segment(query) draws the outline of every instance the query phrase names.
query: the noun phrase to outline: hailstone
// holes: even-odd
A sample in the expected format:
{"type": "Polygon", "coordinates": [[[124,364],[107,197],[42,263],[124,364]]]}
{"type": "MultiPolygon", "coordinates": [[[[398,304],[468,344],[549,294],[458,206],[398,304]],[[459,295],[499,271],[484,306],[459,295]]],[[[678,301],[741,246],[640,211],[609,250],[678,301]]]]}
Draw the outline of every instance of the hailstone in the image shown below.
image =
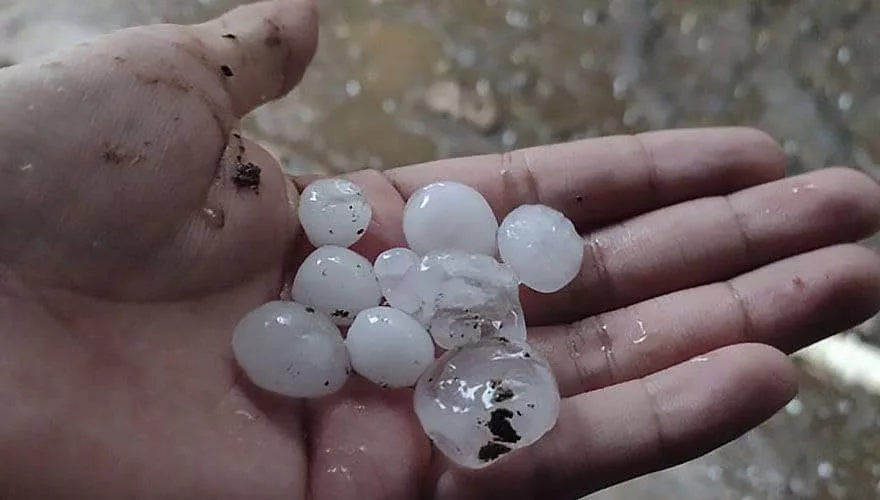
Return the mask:
{"type": "Polygon", "coordinates": [[[314,310],[293,302],[275,301],[263,305],[246,314],[235,327],[232,344],[234,358],[252,382],[263,389],[288,396],[308,398],[323,396],[337,391],[343,386],[349,375],[349,356],[338,328],[324,316],[314,310]]]}
{"type": "Polygon", "coordinates": [[[559,414],[560,398],[557,384],[549,364],[524,342],[513,342],[495,338],[487,338],[448,352],[440,358],[421,377],[416,386],[414,398],[414,409],[426,433],[442,453],[460,466],[475,469],[485,467],[507,453],[533,444],[555,426],[559,414]]]}
{"type": "Polygon", "coordinates": [[[305,259],[295,276],[291,289],[293,300],[312,307],[329,316],[338,325],[349,325],[360,311],[378,305],[381,299],[379,286],[373,274],[371,263],[361,256],[346,248],[328,245],[318,248],[305,259]]]}
{"type": "Polygon", "coordinates": [[[417,254],[408,248],[392,248],[380,254],[374,262],[373,271],[379,283],[382,293],[386,296],[395,288],[399,285],[407,271],[419,262],[419,258],[417,254]]]}
{"type": "Polygon", "coordinates": [[[523,284],[539,292],[550,293],[560,290],[574,279],[581,269],[584,249],[584,243],[571,221],[561,213],[549,207],[541,205],[523,205],[510,212],[503,221],[497,235],[499,249],[503,261],[511,266],[523,284]]]}
{"type": "Polygon", "coordinates": [[[437,345],[445,349],[453,348],[486,336],[502,336],[514,340],[526,340],[526,329],[518,292],[519,281],[510,268],[500,263],[490,256],[457,252],[435,252],[427,255],[406,273],[399,285],[387,294],[386,298],[391,305],[413,316],[426,326],[437,345]]]}
{"type": "Polygon", "coordinates": [[[434,360],[434,346],[430,337],[421,324],[403,312],[389,307],[377,307],[363,310],[353,322],[348,331],[345,343],[350,355],[353,369],[362,376],[379,385],[394,388],[413,386],[422,373],[434,360]]]}
{"type": "Polygon", "coordinates": [[[435,251],[459,251],[495,256],[497,252],[497,244],[495,236],[498,228],[498,222],[488,203],[482,195],[471,187],[460,183],[443,181],[428,185],[415,192],[406,203],[403,220],[404,233],[410,248],[420,255],[435,251]]]}
{"type": "Polygon", "coordinates": [[[369,225],[372,215],[372,209],[359,187],[348,180],[335,178],[318,180],[308,185],[304,190],[300,198],[298,211],[301,224],[309,240],[314,246],[331,245],[348,247],[360,239],[369,225]]]}

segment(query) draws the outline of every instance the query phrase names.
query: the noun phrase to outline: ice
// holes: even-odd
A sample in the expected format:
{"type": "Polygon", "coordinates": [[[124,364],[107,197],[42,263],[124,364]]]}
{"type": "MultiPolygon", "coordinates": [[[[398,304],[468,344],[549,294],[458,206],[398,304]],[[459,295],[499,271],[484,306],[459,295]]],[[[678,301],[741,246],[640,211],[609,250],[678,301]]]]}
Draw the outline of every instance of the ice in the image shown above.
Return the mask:
{"type": "Polygon", "coordinates": [[[523,205],[512,211],[503,221],[498,232],[498,246],[503,261],[512,267],[523,284],[539,292],[550,293],[560,290],[574,279],[580,271],[584,249],[584,243],[571,221],[558,211],[542,205],[523,205]]]}
{"type": "Polygon", "coordinates": [[[442,453],[460,466],[476,469],[487,466],[507,453],[533,444],[554,426],[558,417],[560,400],[557,384],[548,363],[526,344],[495,338],[487,338],[448,352],[440,358],[421,377],[417,383],[414,398],[414,409],[425,431],[442,453]]]}
{"type": "Polygon", "coordinates": [[[351,357],[352,366],[356,372],[373,382],[382,386],[396,388],[413,386],[423,372],[434,360],[434,346],[430,337],[421,324],[403,312],[389,307],[376,307],[362,311],[349,328],[345,343],[351,357]]]}
{"type": "Polygon", "coordinates": [[[234,357],[245,373],[254,384],[266,390],[288,396],[308,398],[323,396],[337,391],[344,385],[349,373],[349,357],[339,330],[323,315],[294,302],[276,301],[262,305],[245,315],[235,328],[232,343],[234,357]]]}
{"type": "Polygon", "coordinates": [[[361,238],[369,224],[372,216],[372,209],[358,186],[348,180],[340,179],[322,179],[309,184],[304,190],[300,198],[298,211],[301,224],[309,240],[315,246],[332,245],[349,247],[361,238]]]}
{"type": "Polygon", "coordinates": [[[383,295],[387,296],[391,291],[399,285],[407,271],[414,266],[418,264],[419,258],[417,254],[408,248],[392,248],[380,254],[375,261],[373,270],[378,281],[383,295]]]}
{"type": "Polygon", "coordinates": [[[304,260],[295,277],[291,289],[293,300],[312,307],[329,316],[337,325],[349,325],[357,314],[365,309],[379,305],[381,294],[369,261],[349,249],[336,246],[324,246],[317,249],[304,260]]]}
{"type": "Polygon", "coordinates": [[[504,336],[514,340],[526,340],[525,322],[519,300],[518,280],[510,269],[490,256],[457,252],[433,252],[422,258],[418,265],[411,268],[397,287],[387,294],[386,298],[391,305],[413,316],[426,326],[437,345],[445,349],[453,348],[486,336],[504,336]]]}
{"type": "Polygon", "coordinates": [[[408,246],[420,256],[435,251],[460,251],[493,256],[497,254],[496,234],[498,227],[497,219],[488,203],[479,192],[461,183],[444,181],[428,185],[417,191],[408,199],[404,212],[403,227],[408,246]]]}

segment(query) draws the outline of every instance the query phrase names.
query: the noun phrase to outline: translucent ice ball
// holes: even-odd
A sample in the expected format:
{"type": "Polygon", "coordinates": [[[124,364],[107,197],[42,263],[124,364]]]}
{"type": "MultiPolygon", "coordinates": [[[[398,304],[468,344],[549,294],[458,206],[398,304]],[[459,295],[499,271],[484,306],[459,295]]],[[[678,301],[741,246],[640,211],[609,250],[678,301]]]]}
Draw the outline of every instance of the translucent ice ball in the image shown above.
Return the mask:
{"type": "Polygon", "coordinates": [[[335,246],[324,246],[317,249],[305,259],[296,274],[291,289],[292,296],[295,301],[310,306],[327,315],[338,325],[349,325],[360,311],[378,305],[381,299],[379,286],[373,274],[371,263],[361,256],[346,248],[335,246]]]}
{"type": "Polygon", "coordinates": [[[395,288],[399,285],[407,271],[416,265],[420,260],[417,254],[408,248],[392,248],[381,253],[374,262],[374,273],[380,285],[381,291],[386,296],[395,288]]]}
{"type": "Polygon", "coordinates": [[[410,248],[420,255],[435,251],[453,250],[495,256],[497,252],[496,234],[498,226],[497,220],[488,203],[482,195],[471,187],[460,183],[444,181],[428,185],[415,192],[408,200],[405,208],[403,222],[405,236],[410,248]]]}
{"type": "Polygon", "coordinates": [[[509,342],[494,338],[487,338],[448,352],[423,374],[417,383],[414,398],[415,411],[425,431],[442,453],[461,466],[475,469],[485,467],[507,453],[533,444],[554,426],[559,414],[560,398],[556,381],[548,363],[523,342],[509,342]]]}
{"type": "Polygon", "coordinates": [[[579,273],[582,263],[584,248],[584,242],[572,223],[561,213],[551,208],[541,205],[523,205],[510,212],[503,221],[498,232],[498,245],[503,262],[511,266],[523,284],[539,292],[548,293],[558,291],[572,281],[579,273]]]}
{"type": "Polygon", "coordinates": [[[340,179],[322,179],[309,184],[304,190],[300,198],[298,212],[300,221],[308,239],[314,246],[333,245],[347,247],[359,240],[366,231],[372,216],[372,209],[358,186],[348,180],[340,179]]]}
{"type": "Polygon", "coordinates": [[[309,398],[323,396],[337,391],[344,385],[349,373],[349,357],[339,330],[325,316],[295,302],[275,301],[263,305],[246,314],[236,327],[233,335],[232,348],[235,359],[252,382],[263,389],[288,396],[309,398]]]}
{"type": "Polygon", "coordinates": [[[526,340],[525,322],[519,298],[519,281],[510,268],[485,255],[456,252],[434,252],[423,257],[417,266],[411,268],[397,287],[385,295],[391,305],[413,316],[426,326],[437,345],[445,349],[456,347],[485,336],[502,336],[512,340],[526,340]]]}
{"type": "Polygon", "coordinates": [[[376,307],[362,311],[349,328],[345,342],[351,358],[352,366],[356,372],[378,385],[395,388],[413,386],[423,372],[434,360],[434,345],[426,330],[414,319],[401,311],[388,307],[376,307]]]}

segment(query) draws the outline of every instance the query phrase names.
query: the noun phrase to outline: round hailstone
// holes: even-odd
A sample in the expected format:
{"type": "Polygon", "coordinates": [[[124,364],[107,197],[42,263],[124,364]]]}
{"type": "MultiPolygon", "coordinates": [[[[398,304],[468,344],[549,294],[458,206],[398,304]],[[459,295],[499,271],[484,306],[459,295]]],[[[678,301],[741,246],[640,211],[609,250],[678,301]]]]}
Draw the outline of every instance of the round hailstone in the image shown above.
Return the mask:
{"type": "Polygon", "coordinates": [[[256,308],[243,317],[234,330],[232,348],[235,359],[252,382],[263,389],[288,396],[310,398],[323,396],[337,391],[343,386],[349,375],[349,356],[338,328],[325,317],[311,309],[293,302],[273,301],[256,308]]]}
{"type": "Polygon", "coordinates": [[[434,360],[434,345],[426,330],[413,318],[401,311],[388,307],[376,307],[362,311],[349,328],[345,343],[351,358],[352,368],[361,375],[371,381],[382,386],[396,388],[413,386],[424,371],[434,360]]]}
{"type": "Polygon", "coordinates": [[[335,246],[324,246],[317,249],[305,259],[295,276],[291,290],[293,300],[312,307],[329,316],[338,325],[349,325],[360,311],[378,305],[381,299],[381,295],[377,281],[373,275],[372,266],[365,258],[346,248],[335,246]]]}
{"type": "Polygon", "coordinates": [[[408,200],[404,211],[403,226],[406,239],[410,248],[421,256],[434,251],[453,250],[495,256],[497,252],[496,234],[498,226],[497,220],[487,202],[479,192],[461,183],[444,181],[428,185],[415,192],[408,200]]]}
{"type": "Polygon", "coordinates": [[[419,262],[419,258],[417,254],[408,248],[392,248],[380,254],[377,258],[374,264],[373,269],[374,274],[379,283],[382,293],[386,296],[395,288],[399,285],[407,271],[419,262]]]}
{"type": "Polygon", "coordinates": [[[344,179],[322,179],[309,184],[304,190],[300,198],[298,212],[300,221],[309,240],[314,246],[333,245],[347,247],[359,240],[364,233],[371,220],[372,210],[361,190],[356,184],[344,179]]]}
{"type": "Polygon", "coordinates": [[[523,205],[512,211],[503,221],[498,232],[498,244],[501,256],[504,262],[512,267],[523,284],[539,292],[550,293],[560,290],[574,279],[580,271],[584,249],[584,242],[575,229],[574,225],[561,213],[544,205],[523,205]]]}
{"type": "Polygon", "coordinates": [[[513,340],[526,340],[526,330],[522,309],[519,299],[519,282],[511,269],[489,256],[459,252],[435,252],[427,255],[407,272],[400,284],[387,294],[386,298],[391,305],[413,316],[427,327],[436,344],[445,349],[450,349],[487,336],[501,336],[513,340]]]}
{"type": "Polygon", "coordinates": [[[539,439],[555,425],[559,413],[560,397],[556,381],[548,363],[525,343],[505,341],[501,339],[484,339],[449,352],[437,360],[421,377],[417,383],[414,398],[414,409],[425,431],[442,453],[461,466],[475,469],[485,467],[508,452],[526,447],[539,439]]]}

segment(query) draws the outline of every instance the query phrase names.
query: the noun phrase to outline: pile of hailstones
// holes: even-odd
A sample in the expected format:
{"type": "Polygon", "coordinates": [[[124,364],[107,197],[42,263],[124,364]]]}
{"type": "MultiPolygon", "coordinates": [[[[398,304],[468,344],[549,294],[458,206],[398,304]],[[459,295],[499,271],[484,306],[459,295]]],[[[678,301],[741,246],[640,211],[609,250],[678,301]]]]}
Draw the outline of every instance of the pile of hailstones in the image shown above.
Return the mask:
{"type": "Polygon", "coordinates": [[[232,346],[237,361],[251,380],[264,389],[292,397],[317,398],[341,389],[352,370],[384,388],[414,387],[414,409],[427,435],[445,455],[464,468],[482,468],[509,452],[533,444],[556,424],[560,400],[558,388],[548,363],[526,343],[526,325],[519,297],[519,284],[544,293],[556,292],[570,282],[580,269],[584,246],[572,223],[559,212],[540,204],[516,207],[499,225],[487,201],[474,189],[456,182],[438,182],[420,189],[407,200],[403,220],[404,232],[409,248],[390,248],[372,263],[348,248],[361,238],[373,214],[359,186],[343,179],[324,179],[307,186],[300,199],[299,218],[309,241],[317,248],[300,266],[291,285],[292,301],[273,301],[248,313],[235,328],[232,346]],[[435,344],[446,352],[435,360],[435,344]],[[339,327],[348,327],[344,340],[339,327]]]}

